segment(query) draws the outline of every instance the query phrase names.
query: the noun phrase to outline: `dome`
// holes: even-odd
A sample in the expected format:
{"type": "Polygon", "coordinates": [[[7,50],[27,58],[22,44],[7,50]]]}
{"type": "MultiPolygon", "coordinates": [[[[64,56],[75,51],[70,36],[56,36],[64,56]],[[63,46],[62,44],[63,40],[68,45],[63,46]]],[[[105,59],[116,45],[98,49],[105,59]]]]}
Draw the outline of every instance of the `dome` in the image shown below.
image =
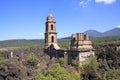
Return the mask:
{"type": "Polygon", "coordinates": [[[51,14],[49,14],[48,17],[53,17],[53,15],[51,14]]]}
{"type": "Polygon", "coordinates": [[[54,18],[55,17],[51,14],[50,13],[47,17],[47,21],[55,21],[54,18]]]}

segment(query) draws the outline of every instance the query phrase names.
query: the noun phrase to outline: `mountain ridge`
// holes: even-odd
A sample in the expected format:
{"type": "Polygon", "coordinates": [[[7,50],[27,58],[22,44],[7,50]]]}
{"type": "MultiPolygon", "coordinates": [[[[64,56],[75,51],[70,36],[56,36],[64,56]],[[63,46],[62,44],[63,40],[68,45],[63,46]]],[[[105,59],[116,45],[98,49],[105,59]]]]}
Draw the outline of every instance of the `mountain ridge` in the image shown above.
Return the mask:
{"type": "Polygon", "coordinates": [[[96,30],[88,30],[84,32],[82,32],[90,35],[88,36],[95,37],[109,37],[116,36],[120,36],[120,28],[114,28],[107,31],[103,32],[100,32],[96,30]],[[92,31],[92,32],[91,33],[91,31],[92,31]]]}
{"type": "MultiPolygon", "coordinates": [[[[89,35],[90,37],[90,38],[103,37],[109,37],[120,36],[120,28],[119,27],[115,27],[117,28],[114,28],[104,32],[100,32],[96,30],[89,30],[82,32],[89,35]]],[[[72,37],[69,36],[67,37],[61,38],[64,39],[70,39],[72,37]]]]}

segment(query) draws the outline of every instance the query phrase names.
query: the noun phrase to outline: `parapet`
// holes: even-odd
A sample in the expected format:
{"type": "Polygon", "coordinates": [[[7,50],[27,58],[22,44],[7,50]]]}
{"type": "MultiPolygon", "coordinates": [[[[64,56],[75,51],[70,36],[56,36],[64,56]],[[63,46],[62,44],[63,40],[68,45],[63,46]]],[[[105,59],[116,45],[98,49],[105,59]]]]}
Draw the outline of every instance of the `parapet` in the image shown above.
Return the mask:
{"type": "Polygon", "coordinates": [[[83,49],[85,50],[90,49],[88,50],[93,49],[92,44],[92,43],[89,38],[89,35],[88,34],[80,33],[75,33],[77,34],[72,34],[71,39],[70,48],[72,49],[83,50],[83,49]]]}

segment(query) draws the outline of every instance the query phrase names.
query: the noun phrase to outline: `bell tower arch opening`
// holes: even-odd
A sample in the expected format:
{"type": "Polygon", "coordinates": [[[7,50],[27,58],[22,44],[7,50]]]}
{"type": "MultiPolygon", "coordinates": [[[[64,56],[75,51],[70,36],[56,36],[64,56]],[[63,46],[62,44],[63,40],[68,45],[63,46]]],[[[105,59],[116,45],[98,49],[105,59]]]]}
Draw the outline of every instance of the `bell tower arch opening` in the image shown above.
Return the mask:
{"type": "Polygon", "coordinates": [[[53,24],[51,24],[51,30],[53,30],[53,24]]]}
{"type": "Polygon", "coordinates": [[[85,34],[84,36],[84,40],[87,40],[87,36],[85,34]]]}
{"type": "Polygon", "coordinates": [[[54,36],[51,37],[51,42],[54,43],[54,36]]]}

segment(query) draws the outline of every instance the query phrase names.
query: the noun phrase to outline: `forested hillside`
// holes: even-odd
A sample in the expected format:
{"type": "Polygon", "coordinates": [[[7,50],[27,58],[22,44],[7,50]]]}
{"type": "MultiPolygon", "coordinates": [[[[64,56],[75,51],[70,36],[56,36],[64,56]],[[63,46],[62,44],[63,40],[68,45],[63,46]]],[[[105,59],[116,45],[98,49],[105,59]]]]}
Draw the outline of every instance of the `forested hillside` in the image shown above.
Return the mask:
{"type": "Polygon", "coordinates": [[[44,42],[44,40],[40,39],[29,40],[23,39],[20,39],[16,40],[10,40],[0,41],[0,47],[22,47],[25,46],[23,47],[28,46],[43,46],[44,42]]]}
{"type": "MultiPolygon", "coordinates": [[[[30,40],[22,39],[18,39],[14,40],[8,40],[0,41],[0,48],[9,47],[26,47],[39,46],[42,48],[44,45],[44,40],[42,39],[34,39],[30,40]]],[[[58,42],[60,46],[67,47],[68,45],[69,39],[59,39],[58,42]]]]}
{"type": "Polygon", "coordinates": [[[103,37],[99,38],[101,37],[95,38],[91,38],[92,41],[94,45],[97,44],[95,45],[100,45],[113,44],[119,45],[120,43],[120,36],[115,36],[117,37],[103,37]]]}

